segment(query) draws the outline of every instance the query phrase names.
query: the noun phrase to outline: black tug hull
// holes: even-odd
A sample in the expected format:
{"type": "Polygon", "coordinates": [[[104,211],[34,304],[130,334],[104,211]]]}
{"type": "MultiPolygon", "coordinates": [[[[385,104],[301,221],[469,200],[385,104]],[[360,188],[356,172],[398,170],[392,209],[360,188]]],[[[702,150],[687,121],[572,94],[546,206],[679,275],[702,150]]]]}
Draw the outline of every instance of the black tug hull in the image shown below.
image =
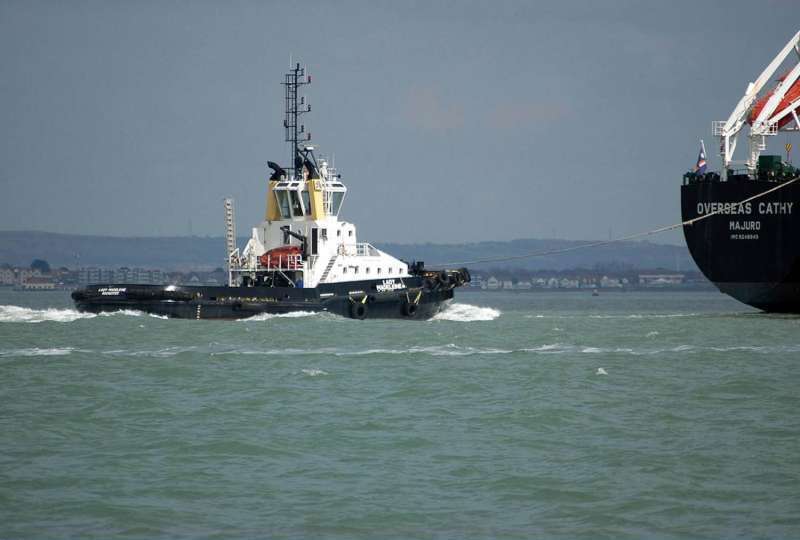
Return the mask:
{"type": "Polygon", "coordinates": [[[257,286],[239,287],[177,286],[121,284],[104,284],[90,285],[74,292],[72,296],[78,310],[92,313],[132,310],[173,318],[194,319],[243,319],[262,314],[284,314],[296,312],[326,312],[354,319],[378,318],[423,320],[433,317],[453,298],[456,282],[446,283],[415,276],[410,278],[383,280],[372,280],[333,284],[324,284],[314,288],[263,287],[257,286]]]}
{"type": "Polygon", "coordinates": [[[744,178],[734,178],[727,181],[701,181],[684,184],[681,189],[682,216],[684,221],[721,209],[721,213],[683,227],[686,241],[692,256],[703,274],[723,292],[744,303],[767,312],[800,313],[800,184],[790,185],[743,205],[734,204],[776,187],[778,183],[744,178]],[[715,207],[711,203],[724,203],[715,207]]]}

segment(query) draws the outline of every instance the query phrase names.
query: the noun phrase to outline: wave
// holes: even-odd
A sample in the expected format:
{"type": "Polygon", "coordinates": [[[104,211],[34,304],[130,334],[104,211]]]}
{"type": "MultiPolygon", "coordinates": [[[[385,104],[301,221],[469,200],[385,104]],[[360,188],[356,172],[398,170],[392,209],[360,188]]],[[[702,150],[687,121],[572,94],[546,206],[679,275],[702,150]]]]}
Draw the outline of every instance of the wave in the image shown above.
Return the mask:
{"type": "Polygon", "coordinates": [[[554,343],[552,344],[545,344],[537,347],[520,349],[524,352],[564,352],[572,346],[559,343],[554,343]]]}
{"type": "Polygon", "coordinates": [[[239,319],[237,320],[241,322],[249,322],[262,321],[280,318],[301,318],[305,317],[318,316],[325,312],[301,311],[277,314],[269,313],[263,313],[250,317],[239,319]]]}
{"type": "Polygon", "coordinates": [[[325,371],[320,369],[310,368],[312,369],[302,369],[301,371],[305,374],[312,377],[324,375],[328,375],[328,372],[325,371]]]}
{"type": "Polygon", "coordinates": [[[607,314],[558,315],[538,314],[525,315],[524,317],[528,319],[534,318],[537,319],[583,319],[587,318],[594,319],[665,319],[687,317],[697,317],[703,315],[699,313],[664,313],[660,314],[656,313],[651,314],[643,313],[641,314],[627,314],[623,315],[607,314]]]}
{"type": "MultiPolygon", "coordinates": [[[[100,317],[129,316],[137,317],[146,316],[158,319],[169,319],[165,315],[150,314],[136,310],[120,310],[111,312],[91,313],[83,312],[73,309],[50,308],[38,309],[12,305],[0,305],[0,322],[23,323],[58,322],[72,322],[78,320],[100,317]]],[[[461,322],[490,321],[495,319],[501,315],[501,311],[491,308],[458,303],[449,306],[435,316],[432,320],[440,320],[461,322]]],[[[300,311],[279,314],[263,313],[246,318],[237,319],[242,322],[255,322],[286,318],[297,318],[329,316],[326,312],[300,311]]]]}
{"type": "Polygon", "coordinates": [[[337,356],[358,356],[384,354],[401,355],[426,354],[432,356],[469,356],[479,354],[510,354],[516,351],[510,349],[488,348],[484,348],[465,346],[460,346],[453,343],[444,345],[424,346],[417,346],[400,349],[387,349],[383,348],[369,349],[361,351],[340,352],[334,353],[337,356]]]}
{"type": "Polygon", "coordinates": [[[40,309],[35,309],[12,305],[0,305],[0,322],[13,322],[36,323],[48,321],[59,322],[71,322],[75,320],[93,318],[97,316],[96,314],[87,313],[83,313],[73,309],[58,309],[54,308],[40,309]]]}
{"type": "Polygon", "coordinates": [[[432,320],[441,320],[463,322],[490,321],[496,319],[501,315],[501,311],[493,308],[483,307],[462,303],[454,303],[447,306],[432,318],[432,320]]]}
{"type": "Polygon", "coordinates": [[[0,357],[27,357],[50,356],[64,356],[72,354],[75,349],[71,347],[59,348],[45,348],[31,347],[33,348],[28,348],[9,350],[0,350],[0,357]]]}
{"type": "Polygon", "coordinates": [[[699,313],[666,313],[662,314],[639,314],[617,315],[589,315],[588,318],[601,319],[658,319],[671,318],[692,317],[696,317],[702,315],[699,313]]]}
{"type": "MultiPolygon", "coordinates": [[[[742,351],[763,355],[793,353],[800,353],[800,345],[746,346],[695,346],[686,344],[662,348],[602,347],[557,342],[517,348],[478,347],[453,344],[418,346],[398,348],[375,348],[356,350],[335,347],[271,349],[235,348],[220,350],[214,346],[175,346],[156,349],[123,349],[89,350],[66,347],[35,347],[0,350],[0,358],[19,357],[62,356],[81,353],[120,357],[134,357],[166,358],[188,353],[194,353],[211,356],[283,356],[288,357],[311,356],[344,357],[394,355],[441,357],[463,357],[481,355],[507,355],[511,354],[536,355],[588,354],[592,355],[605,354],[639,356],[682,355],[694,355],[704,353],[719,353],[742,351]]],[[[304,374],[314,376],[328,373],[308,373],[303,369],[304,374]]]]}
{"type": "Polygon", "coordinates": [[[146,314],[144,312],[133,310],[122,310],[111,312],[104,312],[99,314],[82,312],[72,309],[47,308],[43,309],[35,309],[26,307],[11,305],[0,305],[0,322],[18,322],[29,323],[52,322],[72,322],[76,320],[89,319],[99,317],[132,316],[138,317],[146,314]]]}

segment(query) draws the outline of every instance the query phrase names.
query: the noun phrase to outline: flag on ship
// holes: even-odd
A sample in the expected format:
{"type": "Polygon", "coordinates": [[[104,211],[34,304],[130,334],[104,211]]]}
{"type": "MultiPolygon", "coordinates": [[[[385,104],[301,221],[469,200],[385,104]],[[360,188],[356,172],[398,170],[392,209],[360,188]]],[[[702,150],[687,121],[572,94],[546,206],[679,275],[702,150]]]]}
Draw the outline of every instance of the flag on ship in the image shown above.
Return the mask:
{"type": "Polygon", "coordinates": [[[694,171],[699,174],[705,174],[707,165],[706,163],[705,148],[701,140],[701,145],[696,165],[694,171]]]}

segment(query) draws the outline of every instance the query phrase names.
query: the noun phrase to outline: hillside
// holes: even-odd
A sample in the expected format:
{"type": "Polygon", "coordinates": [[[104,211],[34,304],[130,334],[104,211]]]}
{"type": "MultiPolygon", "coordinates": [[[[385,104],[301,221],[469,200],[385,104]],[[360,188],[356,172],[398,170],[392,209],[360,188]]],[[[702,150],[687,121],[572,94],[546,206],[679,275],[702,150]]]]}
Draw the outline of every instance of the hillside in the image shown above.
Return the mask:
{"type": "MultiPolygon", "coordinates": [[[[109,267],[136,266],[171,270],[212,268],[222,266],[224,259],[224,242],[222,237],[118,237],[79,235],[26,231],[0,231],[0,262],[20,266],[27,266],[34,258],[46,259],[51,265],[72,267],[89,266],[109,267]]],[[[571,268],[591,268],[598,266],[625,268],[664,268],[685,270],[697,270],[686,247],[645,242],[623,242],[610,245],[577,250],[566,253],[513,261],[466,265],[476,269],[511,267],[539,270],[559,270],[571,268]]],[[[487,242],[459,244],[375,244],[379,248],[405,260],[424,260],[427,264],[457,262],[567,248],[590,242],[544,239],[521,239],[503,242],[487,242]]],[[[246,238],[239,238],[239,245],[244,246],[246,238]]]]}

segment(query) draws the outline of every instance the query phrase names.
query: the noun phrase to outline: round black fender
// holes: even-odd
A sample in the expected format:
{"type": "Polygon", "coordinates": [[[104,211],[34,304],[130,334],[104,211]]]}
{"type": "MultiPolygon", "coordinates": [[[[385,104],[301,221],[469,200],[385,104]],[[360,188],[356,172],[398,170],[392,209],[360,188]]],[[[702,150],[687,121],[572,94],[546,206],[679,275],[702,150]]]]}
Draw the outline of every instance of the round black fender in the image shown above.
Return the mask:
{"type": "Polygon", "coordinates": [[[433,290],[435,285],[435,282],[431,279],[426,277],[423,281],[423,286],[422,284],[423,289],[429,290],[433,290]]]}
{"type": "Polygon", "coordinates": [[[368,309],[366,304],[361,302],[355,302],[351,304],[349,309],[350,317],[354,319],[361,320],[366,319],[368,309]]]}
{"type": "Polygon", "coordinates": [[[442,286],[446,287],[450,285],[451,281],[451,277],[449,273],[445,271],[441,271],[439,275],[439,281],[442,286]]]}
{"type": "Polygon", "coordinates": [[[417,314],[418,308],[418,304],[411,302],[405,302],[402,307],[402,311],[404,316],[409,318],[413,318],[417,314]]]}

